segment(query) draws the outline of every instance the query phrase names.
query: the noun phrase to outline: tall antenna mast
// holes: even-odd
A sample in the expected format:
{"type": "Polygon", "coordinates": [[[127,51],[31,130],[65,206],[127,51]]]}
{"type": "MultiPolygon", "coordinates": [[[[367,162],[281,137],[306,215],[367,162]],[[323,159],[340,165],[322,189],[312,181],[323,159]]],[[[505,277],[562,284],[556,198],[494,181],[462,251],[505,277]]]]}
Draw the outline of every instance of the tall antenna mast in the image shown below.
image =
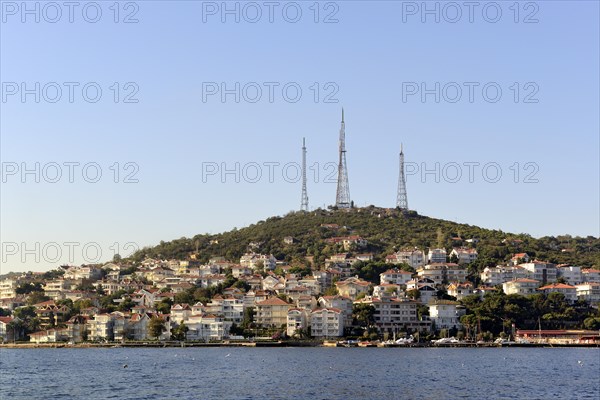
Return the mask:
{"type": "Polygon", "coordinates": [[[397,203],[397,207],[404,211],[408,210],[407,192],[404,168],[404,158],[403,147],[401,143],[401,148],[399,158],[399,178],[398,182],[397,203]]]}
{"type": "Polygon", "coordinates": [[[302,157],[302,186],[301,207],[301,211],[308,211],[308,204],[307,185],[306,162],[306,151],[305,138],[303,138],[302,157]]]}
{"type": "Polygon", "coordinates": [[[351,207],[349,189],[348,174],[346,161],[345,132],[344,111],[342,107],[342,116],[339,141],[339,153],[338,176],[336,199],[336,207],[346,209],[351,207]]]}

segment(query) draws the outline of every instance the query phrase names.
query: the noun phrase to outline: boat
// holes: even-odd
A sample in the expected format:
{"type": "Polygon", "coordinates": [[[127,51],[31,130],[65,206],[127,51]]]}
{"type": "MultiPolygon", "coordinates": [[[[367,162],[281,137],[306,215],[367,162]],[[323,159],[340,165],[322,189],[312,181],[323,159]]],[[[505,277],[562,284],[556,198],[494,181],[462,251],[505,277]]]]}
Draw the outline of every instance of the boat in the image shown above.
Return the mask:
{"type": "Polygon", "coordinates": [[[408,345],[413,343],[414,339],[412,335],[407,338],[400,338],[395,341],[395,344],[400,345],[408,345]]]}

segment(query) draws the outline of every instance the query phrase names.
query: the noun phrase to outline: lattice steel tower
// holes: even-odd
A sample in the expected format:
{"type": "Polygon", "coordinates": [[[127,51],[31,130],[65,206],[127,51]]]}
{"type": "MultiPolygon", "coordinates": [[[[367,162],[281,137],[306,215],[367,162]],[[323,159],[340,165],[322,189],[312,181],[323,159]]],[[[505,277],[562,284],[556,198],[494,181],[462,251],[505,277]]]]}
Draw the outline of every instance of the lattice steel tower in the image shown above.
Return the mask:
{"type": "Polygon", "coordinates": [[[351,207],[347,167],[346,161],[345,132],[344,111],[342,107],[342,116],[339,141],[339,153],[338,176],[337,186],[336,203],[336,207],[346,209],[351,207]]]}
{"type": "Polygon", "coordinates": [[[399,178],[398,182],[397,203],[397,207],[403,210],[408,210],[408,206],[406,184],[404,168],[404,158],[403,147],[401,144],[401,149],[399,157],[399,178]]]}
{"type": "Polygon", "coordinates": [[[303,138],[302,157],[302,186],[301,207],[301,211],[308,211],[308,204],[307,185],[306,162],[306,153],[305,138],[303,138]]]}

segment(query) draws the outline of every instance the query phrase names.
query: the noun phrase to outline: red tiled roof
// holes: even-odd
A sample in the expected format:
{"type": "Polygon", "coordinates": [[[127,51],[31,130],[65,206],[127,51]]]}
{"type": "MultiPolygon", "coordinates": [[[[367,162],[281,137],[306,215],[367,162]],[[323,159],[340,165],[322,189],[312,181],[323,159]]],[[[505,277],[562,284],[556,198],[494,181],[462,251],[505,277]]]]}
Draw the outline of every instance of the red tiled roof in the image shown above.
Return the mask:
{"type": "Polygon", "coordinates": [[[575,287],[567,284],[559,283],[552,283],[554,284],[547,285],[543,287],[541,287],[537,290],[556,289],[576,289],[575,287]]]}
{"type": "Polygon", "coordinates": [[[272,297],[268,299],[257,303],[257,305],[264,306],[272,306],[276,305],[277,306],[288,305],[290,304],[281,299],[277,297],[272,297]]]}
{"type": "Polygon", "coordinates": [[[509,282],[529,283],[539,283],[539,281],[527,278],[518,278],[520,279],[516,279],[512,281],[509,282]]]}

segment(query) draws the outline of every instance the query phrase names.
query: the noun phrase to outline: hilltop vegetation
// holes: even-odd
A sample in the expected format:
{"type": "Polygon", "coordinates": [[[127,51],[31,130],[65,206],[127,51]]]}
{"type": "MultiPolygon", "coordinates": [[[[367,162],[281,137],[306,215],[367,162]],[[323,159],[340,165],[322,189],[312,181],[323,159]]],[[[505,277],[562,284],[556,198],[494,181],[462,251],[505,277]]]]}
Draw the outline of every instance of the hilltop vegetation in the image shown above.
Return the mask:
{"type": "Polygon", "coordinates": [[[374,252],[375,261],[383,261],[386,255],[403,248],[416,247],[421,248],[470,246],[477,248],[480,258],[470,267],[477,270],[509,260],[514,253],[527,252],[530,257],[559,264],[563,263],[588,267],[600,266],[600,239],[589,236],[585,238],[567,235],[555,237],[544,237],[536,239],[527,234],[514,234],[422,216],[416,213],[371,206],[349,210],[328,210],[320,209],[310,212],[292,212],[282,217],[276,216],[241,229],[214,235],[197,235],[192,238],[182,238],[140,250],[130,257],[131,261],[138,262],[147,257],[166,259],[186,259],[194,253],[202,263],[212,257],[221,256],[234,261],[250,250],[262,253],[272,253],[277,259],[300,264],[306,263],[305,256],[313,256],[315,268],[323,264],[326,256],[343,251],[340,245],[328,244],[325,239],[336,236],[359,235],[368,240],[369,246],[359,252],[374,252]],[[294,244],[284,244],[284,237],[294,237],[294,244]],[[339,225],[338,230],[321,225],[332,224],[339,225]],[[479,239],[478,243],[466,243],[466,239],[479,239]]]}

